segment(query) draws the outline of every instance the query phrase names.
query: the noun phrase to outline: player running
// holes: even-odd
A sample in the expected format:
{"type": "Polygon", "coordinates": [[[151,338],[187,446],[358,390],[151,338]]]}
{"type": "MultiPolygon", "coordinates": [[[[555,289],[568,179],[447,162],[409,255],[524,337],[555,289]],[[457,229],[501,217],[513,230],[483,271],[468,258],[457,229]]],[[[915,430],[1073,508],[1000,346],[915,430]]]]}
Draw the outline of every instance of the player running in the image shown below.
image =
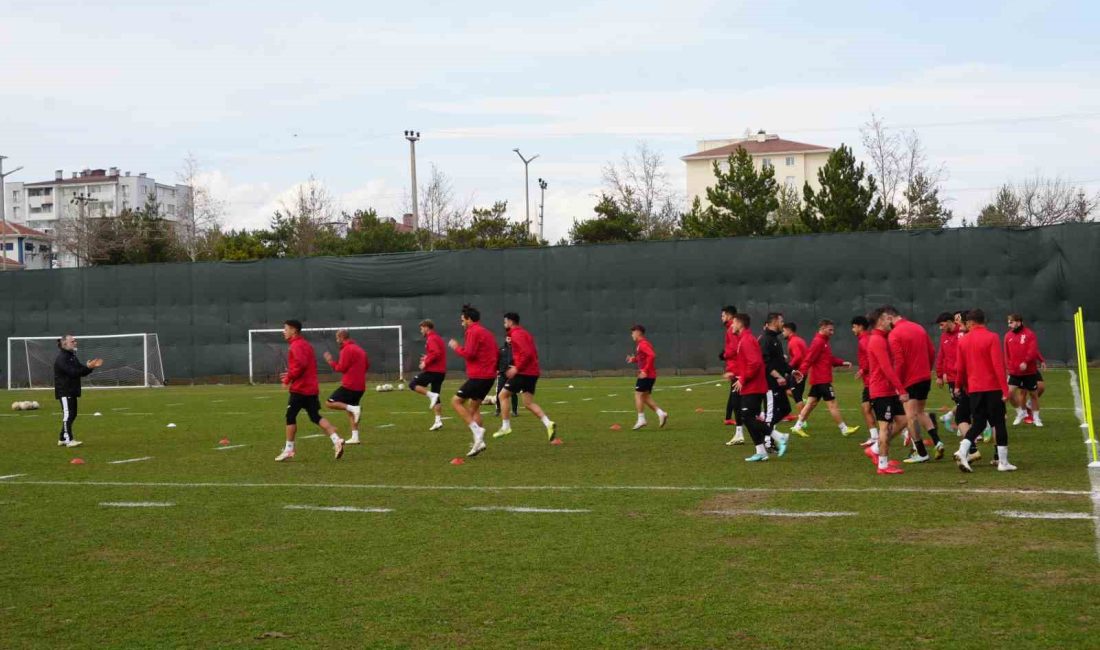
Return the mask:
{"type": "Polygon", "coordinates": [[[852,364],[833,355],[829,341],[835,332],[835,326],[832,320],[824,319],[819,322],[819,329],[799,367],[795,378],[808,377],[810,389],[806,404],[800,413],[792,431],[803,438],[809,436],[804,431],[806,421],[819,401],[824,401],[841,434],[847,436],[857,431],[859,427],[850,427],[844,422],[836,400],[835,391],[832,385],[834,367],[850,368],[852,364]]]}
{"type": "Polygon", "coordinates": [[[891,320],[889,339],[890,350],[895,370],[905,386],[909,399],[903,403],[908,423],[909,439],[914,451],[904,462],[913,464],[927,462],[929,457],[921,431],[921,426],[927,431],[935,447],[935,456],[937,460],[943,457],[944,446],[938,435],[935,421],[924,410],[931,388],[931,376],[936,356],[935,348],[926,330],[920,325],[901,316],[895,308],[885,304],[882,309],[891,320]]]}
{"type": "Polygon", "coordinates": [[[889,442],[908,426],[903,403],[909,399],[904,384],[896,372],[891,358],[888,336],[893,321],[882,307],[871,312],[867,319],[873,327],[867,345],[868,369],[868,390],[876,420],[879,434],[877,441],[864,449],[864,453],[875,462],[878,475],[891,475],[905,473],[894,461],[889,461],[889,442]]]}
{"type": "MultiPolygon", "coordinates": [[[[765,377],[765,366],[758,341],[752,334],[750,327],[751,321],[749,315],[737,314],[734,318],[734,330],[738,337],[736,376],[733,387],[740,395],[740,406],[743,419],[755,446],[755,453],[744,460],[748,462],[760,462],[769,460],[764,439],[771,433],[771,426],[759,418],[765,397],[769,393],[767,381],[765,377]]],[[[786,450],[786,437],[782,436],[780,443],[779,456],[784,455],[786,450]]]]}
{"type": "Polygon", "coordinates": [[[970,451],[987,423],[991,424],[995,432],[997,449],[994,461],[998,471],[1014,471],[1018,469],[1008,462],[1008,439],[1005,415],[1005,402],[1009,397],[1009,389],[1006,379],[1005,359],[999,337],[985,327],[985,313],[978,308],[967,312],[966,317],[968,332],[959,345],[957,373],[958,383],[969,393],[973,426],[962,440],[955,456],[960,471],[973,472],[969,462],[970,451]]]}
{"type": "MultiPolygon", "coordinates": [[[[808,350],[808,346],[804,339],[797,335],[797,324],[793,322],[785,322],[783,326],[783,335],[787,342],[788,361],[791,368],[795,369],[799,368],[808,350]]],[[[793,412],[800,413],[804,406],[803,399],[807,378],[803,376],[794,380],[788,389],[788,393],[794,401],[793,412]]],[[[796,415],[788,415],[784,420],[798,420],[796,415]]]]}
{"type": "Polygon", "coordinates": [[[1012,424],[1016,427],[1027,420],[1030,406],[1032,423],[1037,427],[1043,426],[1039,412],[1043,378],[1039,369],[1046,366],[1039,349],[1037,338],[1034,331],[1024,325],[1022,317],[1017,312],[1007,316],[1008,331],[1004,337],[1004,345],[1006,364],[1009,375],[1008,383],[1012,388],[1012,400],[1016,407],[1016,416],[1012,424]]]}
{"type": "Polygon", "coordinates": [[[348,329],[341,329],[336,332],[336,339],[340,347],[338,359],[334,360],[333,355],[326,350],[323,355],[325,360],[334,371],[342,375],[341,384],[326,401],[326,407],[336,410],[343,410],[347,412],[351,428],[351,436],[344,444],[355,445],[360,444],[358,426],[361,414],[360,402],[366,388],[366,375],[369,368],[369,360],[365,351],[351,338],[348,329]]]}
{"type": "Polygon", "coordinates": [[[450,339],[449,347],[465,360],[467,380],[459,389],[452,399],[452,404],[457,414],[461,417],[473,434],[473,442],[466,457],[475,457],[487,448],[484,441],[485,430],[482,425],[480,410],[481,404],[492,389],[496,375],[497,358],[498,352],[495,336],[480,324],[480,311],[469,305],[463,305],[461,312],[461,324],[465,330],[464,345],[460,345],[456,339],[450,339]]]}
{"type": "Polygon", "coordinates": [[[509,414],[513,394],[519,394],[526,409],[541,420],[547,431],[548,440],[552,442],[556,436],[556,425],[533,400],[540,371],[537,348],[532,335],[520,325],[520,316],[514,312],[504,314],[504,326],[510,340],[513,360],[506,372],[507,380],[498,397],[502,419],[501,429],[493,434],[493,438],[500,438],[511,433],[509,414]]]}
{"type": "Polygon", "coordinates": [[[634,394],[637,419],[632,429],[637,430],[647,426],[644,410],[647,405],[657,414],[659,421],[659,427],[663,428],[667,423],[669,415],[658,406],[651,396],[657,376],[655,365],[655,352],[650,342],[645,337],[645,326],[637,324],[631,327],[631,336],[636,345],[635,354],[628,356],[625,361],[637,365],[637,377],[634,394]]]}
{"type": "Polygon", "coordinates": [[[867,346],[869,342],[871,325],[865,316],[857,315],[851,319],[851,330],[857,341],[857,364],[858,368],[857,375],[863,385],[861,396],[861,410],[869,432],[869,438],[860,445],[868,448],[878,440],[878,433],[875,416],[871,404],[871,400],[868,386],[869,382],[869,360],[867,354],[867,346]]]}
{"type": "MultiPolygon", "coordinates": [[[[758,341],[764,365],[765,378],[769,389],[764,398],[764,421],[775,444],[779,456],[785,455],[790,435],[775,430],[776,424],[784,419],[792,411],[786,392],[789,383],[788,378],[792,372],[784,354],[782,344],[779,339],[783,323],[783,314],[776,312],[767,314],[765,327],[758,341]]],[[[744,332],[750,331],[746,322],[744,332]]]]}
{"type": "Polygon", "coordinates": [[[409,389],[428,397],[430,410],[435,413],[435,422],[430,426],[429,431],[435,431],[443,428],[442,411],[442,406],[440,402],[440,394],[446,371],[446,346],[442,338],[436,333],[434,323],[428,318],[419,323],[420,332],[425,338],[425,353],[421,357],[419,364],[420,372],[409,382],[409,389]]]}
{"type": "Polygon", "coordinates": [[[734,317],[737,313],[736,306],[728,305],[721,310],[721,318],[724,329],[724,346],[720,358],[724,363],[725,372],[724,376],[730,381],[730,390],[727,397],[724,425],[736,425],[734,436],[726,443],[727,446],[744,444],[743,425],[740,409],[740,393],[733,390],[733,379],[736,360],[736,353],[738,335],[734,333],[733,324],[734,317]]]}
{"type": "Polygon", "coordinates": [[[72,427],[78,414],[78,402],[82,392],[81,379],[103,365],[103,359],[90,359],[86,366],[78,360],[76,353],[78,346],[77,340],[72,334],[66,334],[57,340],[59,351],[54,363],[55,398],[59,401],[62,408],[62,427],[57,445],[72,448],[84,444],[73,437],[72,427]]]}
{"type": "Polygon", "coordinates": [[[316,357],[312,345],[301,336],[302,323],[297,320],[291,319],[284,322],[283,333],[284,338],[289,344],[287,372],[281,373],[281,380],[289,393],[286,414],[286,439],[284,450],[275,458],[276,462],[282,462],[294,458],[297,427],[296,421],[300,411],[305,410],[309,419],[327,433],[333,444],[335,459],[340,459],[344,455],[345,443],[331,423],[320,415],[319,390],[316,357]]]}

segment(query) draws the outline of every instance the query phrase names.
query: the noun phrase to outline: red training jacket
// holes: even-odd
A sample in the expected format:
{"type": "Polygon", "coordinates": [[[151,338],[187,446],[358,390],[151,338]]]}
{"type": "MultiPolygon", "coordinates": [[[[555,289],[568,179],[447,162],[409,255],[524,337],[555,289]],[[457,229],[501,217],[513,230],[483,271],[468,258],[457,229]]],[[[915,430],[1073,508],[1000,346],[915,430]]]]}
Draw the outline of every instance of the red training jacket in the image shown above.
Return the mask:
{"type": "Polygon", "coordinates": [[[736,374],[736,361],[737,355],[738,335],[733,332],[732,321],[726,328],[725,335],[725,343],[723,353],[725,367],[725,371],[736,374]]]}
{"type": "Polygon", "coordinates": [[[655,365],[655,352],[650,342],[645,338],[638,339],[635,355],[635,363],[640,372],[644,372],[646,378],[656,378],[657,376],[655,365]]]}
{"type": "Polygon", "coordinates": [[[317,364],[314,350],[310,343],[297,334],[289,341],[288,364],[287,376],[283,383],[289,387],[290,392],[308,396],[317,395],[319,391],[317,375],[317,364]]]}
{"type": "Polygon", "coordinates": [[[937,378],[943,378],[945,382],[955,383],[957,379],[957,361],[958,347],[960,340],[960,331],[944,332],[940,338],[940,345],[935,366],[937,378]]]}
{"type": "Polygon", "coordinates": [[[440,335],[433,330],[429,330],[425,339],[425,353],[423,357],[424,369],[425,372],[439,373],[446,373],[446,345],[440,335]]]}
{"type": "Polygon", "coordinates": [[[789,365],[793,368],[799,368],[808,350],[808,346],[804,339],[796,334],[792,334],[787,343],[789,359],[789,365]]]}
{"type": "Polygon", "coordinates": [[[1006,376],[1004,356],[1001,349],[999,337],[984,326],[974,325],[960,343],[957,361],[957,383],[965,388],[966,392],[972,395],[981,392],[1000,391],[1006,400],[1009,394],[1006,376]]]}
{"type": "Polygon", "coordinates": [[[1038,370],[1038,365],[1043,359],[1040,353],[1037,338],[1034,332],[1025,326],[1020,328],[1017,332],[1010,331],[1005,334],[1004,343],[1007,370],[1008,374],[1018,376],[1036,374],[1038,370]],[[1027,367],[1021,371],[1019,367],[1022,362],[1027,367]]]}
{"type": "Polygon", "coordinates": [[[889,344],[894,367],[903,383],[907,387],[930,379],[936,356],[935,349],[930,337],[923,327],[912,321],[900,317],[888,336],[889,344]]]}
{"type": "Polygon", "coordinates": [[[768,392],[768,387],[765,372],[765,367],[759,342],[749,328],[744,328],[738,338],[737,357],[737,369],[736,373],[741,382],[740,394],[745,395],[751,395],[764,394],[768,392]]]}
{"type": "Polygon", "coordinates": [[[473,322],[466,328],[464,340],[465,346],[460,346],[454,351],[466,360],[466,374],[469,379],[493,379],[497,378],[498,350],[495,338],[492,334],[478,322],[473,322]]]}
{"type": "Polygon", "coordinates": [[[366,374],[369,369],[369,360],[367,354],[354,340],[348,339],[342,343],[338,359],[334,362],[329,362],[330,366],[337,372],[342,374],[341,386],[353,391],[365,391],[366,385],[366,374]]]}
{"type": "Polygon", "coordinates": [[[508,335],[511,339],[513,358],[512,364],[519,375],[534,376],[540,376],[540,370],[537,347],[532,335],[522,327],[517,325],[508,330],[508,335]]]}
{"type": "Polygon", "coordinates": [[[864,385],[867,386],[869,379],[869,360],[867,348],[870,338],[870,332],[864,331],[857,336],[857,353],[858,375],[864,385]]]}
{"type": "Polygon", "coordinates": [[[868,386],[869,394],[872,399],[895,396],[905,392],[906,388],[895,370],[891,359],[887,333],[876,328],[871,333],[868,338],[867,349],[869,369],[868,386]]]}
{"type": "Polygon", "coordinates": [[[808,375],[810,385],[825,384],[832,383],[833,379],[832,367],[841,366],[846,362],[842,359],[833,355],[828,337],[818,332],[814,338],[799,368],[800,372],[804,375],[808,375]]]}

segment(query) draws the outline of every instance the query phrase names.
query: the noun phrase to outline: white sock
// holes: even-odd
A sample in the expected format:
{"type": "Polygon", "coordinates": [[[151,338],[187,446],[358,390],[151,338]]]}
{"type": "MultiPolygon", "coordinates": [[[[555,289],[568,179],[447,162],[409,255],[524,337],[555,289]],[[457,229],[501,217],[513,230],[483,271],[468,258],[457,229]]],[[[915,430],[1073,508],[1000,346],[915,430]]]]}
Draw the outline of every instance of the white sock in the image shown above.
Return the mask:
{"type": "Polygon", "coordinates": [[[429,391],[426,395],[430,401],[438,398],[440,394],[429,391]]]}
{"type": "Polygon", "coordinates": [[[877,440],[871,445],[871,450],[875,455],[879,455],[879,444],[877,440]]]}
{"type": "Polygon", "coordinates": [[[658,417],[661,418],[666,417],[667,413],[660,409],[657,409],[656,414],[657,412],[658,417]]]}
{"type": "Polygon", "coordinates": [[[645,415],[643,413],[639,413],[637,418],[637,422],[640,423],[645,423],[646,421],[645,415]]]}
{"type": "Polygon", "coordinates": [[[440,415],[436,415],[435,418],[435,423],[442,423],[442,418],[440,415]]]}
{"type": "Polygon", "coordinates": [[[878,458],[878,469],[887,469],[889,466],[889,460],[888,456],[884,455],[880,455],[878,458]]]}
{"type": "Polygon", "coordinates": [[[544,414],[544,415],[541,419],[542,423],[546,426],[549,427],[552,422],[548,416],[544,414]]]}
{"type": "Polygon", "coordinates": [[[964,460],[968,458],[971,447],[971,442],[968,438],[964,438],[960,443],[959,454],[964,460]]]}
{"type": "Polygon", "coordinates": [[[796,422],[797,423],[793,426],[796,428],[801,428],[804,426],[805,422],[800,416],[796,422]]]}
{"type": "Polygon", "coordinates": [[[354,438],[358,438],[359,434],[359,432],[356,428],[351,431],[351,437],[354,438]]]}
{"type": "Polygon", "coordinates": [[[471,422],[468,426],[472,433],[476,435],[481,428],[476,422],[471,422]]]}
{"type": "Polygon", "coordinates": [[[294,441],[286,441],[284,448],[285,451],[293,451],[295,447],[295,445],[294,441]]]}
{"type": "Polygon", "coordinates": [[[331,433],[329,436],[332,442],[335,444],[341,441],[339,434],[335,433],[331,433]]]}
{"type": "Polygon", "coordinates": [[[765,455],[766,457],[767,452],[765,446],[766,445],[760,444],[755,446],[757,455],[765,455]]]}
{"type": "Polygon", "coordinates": [[[738,436],[743,436],[743,426],[739,424],[736,428],[735,434],[738,436]]]}
{"type": "Polygon", "coordinates": [[[1016,412],[1017,410],[1017,416],[1021,417],[1026,416],[1026,409],[1021,407],[1017,407],[1016,412]]]}
{"type": "Polygon", "coordinates": [[[502,429],[506,429],[510,428],[510,421],[507,417],[502,417],[502,429]]]}
{"type": "Polygon", "coordinates": [[[843,432],[847,431],[848,427],[847,427],[846,423],[842,422],[838,425],[840,431],[843,432]]]}
{"type": "Polygon", "coordinates": [[[878,438],[878,431],[877,427],[871,427],[869,430],[869,440],[874,440],[878,438]]]}
{"type": "Polygon", "coordinates": [[[1040,417],[1040,410],[1036,409],[1032,411],[1033,419],[1039,419],[1040,417]]]}
{"type": "Polygon", "coordinates": [[[997,446],[997,458],[999,463],[1003,465],[1008,465],[1008,446],[997,446]]]}

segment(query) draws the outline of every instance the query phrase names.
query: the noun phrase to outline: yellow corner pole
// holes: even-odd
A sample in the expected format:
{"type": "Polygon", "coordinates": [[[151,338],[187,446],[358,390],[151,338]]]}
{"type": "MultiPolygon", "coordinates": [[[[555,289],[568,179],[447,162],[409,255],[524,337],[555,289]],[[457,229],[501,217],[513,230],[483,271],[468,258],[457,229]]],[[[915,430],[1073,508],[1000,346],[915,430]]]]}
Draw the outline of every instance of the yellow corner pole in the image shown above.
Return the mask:
{"type": "Polygon", "coordinates": [[[1092,452],[1092,461],[1089,466],[1100,466],[1100,452],[1097,448],[1092,413],[1090,388],[1088,374],[1087,351],[1084,333],[1084,320],[1083,309],[1079,307],[1075,319],[1076,340],[1078,352],[1080,381],[1082,385],[1083,413],[1087,428],[1089,441],[1092,452]]]}

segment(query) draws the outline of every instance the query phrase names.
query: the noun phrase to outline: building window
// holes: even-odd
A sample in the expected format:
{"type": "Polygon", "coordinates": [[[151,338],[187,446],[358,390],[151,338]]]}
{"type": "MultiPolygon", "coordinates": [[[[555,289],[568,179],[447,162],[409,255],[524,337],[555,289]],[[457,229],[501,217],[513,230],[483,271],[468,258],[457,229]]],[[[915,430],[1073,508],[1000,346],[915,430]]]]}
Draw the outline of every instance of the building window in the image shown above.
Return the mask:
{"type": "Polygon", "coordinates": [[[39,252],[42,253],[47,253],[50,251],[50,247],[47,245],[40,245],[39,248],[39,252]]]}
{"type": "Polygon", "coordinates": [[[24,250],[28,252],[33,252],[34,250],[34,245],[30,243],[26,243],[24,246],[24,250]]]}
{"type": "Polygon", "coordinates": [[[14,243],[4,243],[4,250],[9,251],[13,251],[14,249],[14,243]]]}
{"type": "Polygon", "coordinates": [[[773,166],[772,162],[770,158],[763,158],[761,163],[762,169],[767,169],[773,167],[773,166]]]}
{"type": "Polygon", "coordinates": [[[41,206],[41,211],[45,213],[49,213],[52,212],[53,207],[53,203],[43,203],[41,206]]]}
{"type": "Polygon", "coordinates": [[[795,158],[792,156],[787,156],[785,160],[786,167],[787,166],[794,166],[795,162],[795,158]]]}

